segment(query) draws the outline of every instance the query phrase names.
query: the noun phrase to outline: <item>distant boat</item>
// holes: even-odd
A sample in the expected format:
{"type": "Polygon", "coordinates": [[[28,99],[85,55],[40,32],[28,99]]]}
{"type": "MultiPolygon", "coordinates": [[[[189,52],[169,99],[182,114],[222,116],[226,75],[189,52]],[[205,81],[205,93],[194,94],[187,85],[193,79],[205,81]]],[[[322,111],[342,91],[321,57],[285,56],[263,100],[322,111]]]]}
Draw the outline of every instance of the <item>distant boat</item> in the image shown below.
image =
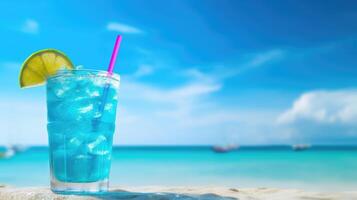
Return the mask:
{"type": "Polygon", "coordinates": [[[15,155],[15,153],[16,153],[14,149],[10,147],[7,147],[5,151],[4,152],[0,152],[0,158],[9,158],[15,155]]]}
{"type": "Polygon", "coordinates": [[[308,149],[312,146],[308,144],[294,144],[296,145],[292,145],[292,149],[295,151],[303,151],[308,149]]]}
{"type": "Polygon", "coordinates": [[[27,146],[23,145],[12,145],[11,148],[16,152],[14,153],[18,153],[26,151],[28,148],[27,146]]]}
{"type": "Polygon", "coordinates": [[[0,158],[9,158],[15,155],[15,154],[20,153],[26,151],[28,147],[27,147],[23,145],[13,145],[5,147],[5,151],[4,152],[0,152],[0,158]]]}
{"type": "Polygon", "coordinates": [[[219,153],[225,153],[239,149],[239,145],[238,145],[232,144],[234,145],[218,146],[213,146],[212,149],[214,152],[219,153]]]}

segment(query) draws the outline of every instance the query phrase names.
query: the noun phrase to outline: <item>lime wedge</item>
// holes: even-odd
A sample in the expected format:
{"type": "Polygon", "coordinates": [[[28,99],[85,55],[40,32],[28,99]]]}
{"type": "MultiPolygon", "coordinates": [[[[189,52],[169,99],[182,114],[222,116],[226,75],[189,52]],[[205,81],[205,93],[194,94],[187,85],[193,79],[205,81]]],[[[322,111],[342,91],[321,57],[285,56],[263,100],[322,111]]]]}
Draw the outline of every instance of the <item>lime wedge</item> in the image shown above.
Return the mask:
{"type": "Polygon", "coordinates": [[[45,49],[36,52],[29,56],[25,61],[22,66],[19,78],[20,87],[23,88],[27,87],[40,85],[44,83],[48,77],[54,75],[61,69],[73,69],[73,65],[69,58],[65,54],[58,50],[54,49],[45,49]]]}

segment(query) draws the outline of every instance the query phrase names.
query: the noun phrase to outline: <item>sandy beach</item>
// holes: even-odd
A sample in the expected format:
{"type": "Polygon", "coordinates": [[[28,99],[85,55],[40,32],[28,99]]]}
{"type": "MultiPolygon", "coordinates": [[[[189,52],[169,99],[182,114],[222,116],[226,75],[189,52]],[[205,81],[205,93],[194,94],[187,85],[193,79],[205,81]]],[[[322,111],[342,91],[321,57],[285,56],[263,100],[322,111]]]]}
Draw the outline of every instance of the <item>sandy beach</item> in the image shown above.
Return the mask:
{"type": "Polygon", "coordinates": [[[134,187],[124,187],[111,189],[111,191],[103,195],[89,196],[60,195],[52,193],[47,187],[32,187],[20,188],[1,186],[0,191],[0,200],[47,200],[92,199],[138,199],[142,200],[149,199],[151,200],[156,199],[164,200],[168,199],[186,199],[219,200],[223,199],[236,200],[234,199],[245,200],[353,200],[357,199],[357,191],[343,192],[338,193],[331,191],[330,193],[310,192],[300,190],[288,189],[262,188],[238,188],[216,187],[174,187],[156,186],[134,187]]]}

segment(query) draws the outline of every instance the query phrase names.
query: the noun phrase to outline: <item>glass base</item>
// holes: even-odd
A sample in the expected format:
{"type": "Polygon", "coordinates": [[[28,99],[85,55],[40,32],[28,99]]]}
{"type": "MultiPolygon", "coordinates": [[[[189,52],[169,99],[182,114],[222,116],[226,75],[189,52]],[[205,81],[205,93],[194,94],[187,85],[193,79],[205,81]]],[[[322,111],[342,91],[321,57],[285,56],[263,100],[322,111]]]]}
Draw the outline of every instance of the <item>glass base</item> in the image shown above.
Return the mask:
{"type": "Polygon", "coordinates": [[[84,183],[75,183],[63,182],[56,180],[51,180],[51,190],[56,193],[61,194],[87,194],[98,193],[107,192],[109,187],[109,184],[108,179],[96,182],[84,183]]]}

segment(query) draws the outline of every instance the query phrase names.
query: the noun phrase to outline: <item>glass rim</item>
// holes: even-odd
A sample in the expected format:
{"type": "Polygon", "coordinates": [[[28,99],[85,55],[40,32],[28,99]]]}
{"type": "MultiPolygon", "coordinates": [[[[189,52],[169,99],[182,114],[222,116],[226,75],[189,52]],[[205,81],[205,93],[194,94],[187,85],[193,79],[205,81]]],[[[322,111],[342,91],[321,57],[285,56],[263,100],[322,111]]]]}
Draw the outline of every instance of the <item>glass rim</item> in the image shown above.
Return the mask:
{"type": "Polygon", "coordinates": [[[63,70],[56,74],[51,76],[47,77],[47,79],[55,79],[60,77],[64,77],[69,76],[67,77],[79,75],[82,76],[93,76],[104,77],[118,81],[120,81],[120,75],[116,73],[109,74],[108,71],[91,69],[72,69],[70,70],[63,70]],[[84,72],[89,74],[75,74],[71,73],[74,71],[79,72],[84,72]]]}

